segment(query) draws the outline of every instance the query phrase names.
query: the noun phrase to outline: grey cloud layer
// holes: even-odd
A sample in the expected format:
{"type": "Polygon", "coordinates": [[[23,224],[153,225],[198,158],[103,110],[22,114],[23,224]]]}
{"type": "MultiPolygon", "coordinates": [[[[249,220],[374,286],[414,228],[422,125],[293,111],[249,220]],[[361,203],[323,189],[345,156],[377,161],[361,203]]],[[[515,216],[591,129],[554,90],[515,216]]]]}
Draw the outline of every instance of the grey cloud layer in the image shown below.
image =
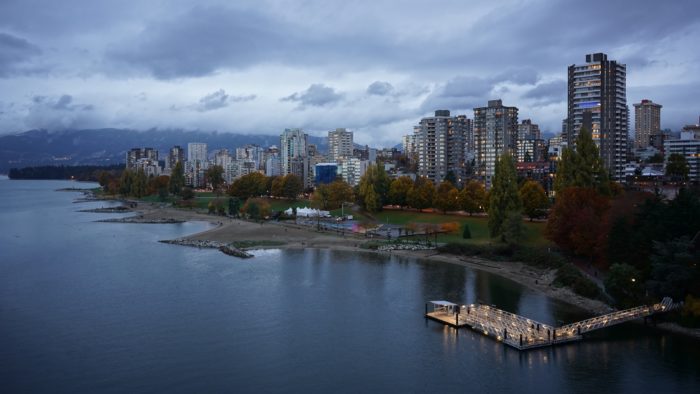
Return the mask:
{"type": "Polygon", "coordinates": [[[39,129],[60,130],[76,128],[86,128],[95,126],[99,121],[94,113],[95,107],[90,104],[78,104],[74,103],[72,95],[64,94],[59,97],[36,96],[32,98],[31,102],[26,109],[27,114],[24,120],[27,127],[31,129],[39,129]]]}
{"type": "MultiPolygon", "coordinates": [[[[27,62],[41,54],[41,50],[37,46],[22,38],[14,36],[10,34],[0,32],[0,77],[8,77],[22,72],[23,68],[27,62]]],[[[24,68],[25,72],[28,70],[24,68]]]]}
{"type": "Polygon", "coordinates": [[[341,1],[293,2],[278,0],[242,1],[122,1],[118,2],[6,0],[0,2],[0,102],[26,104],[4,105],[0,117],[0,133],[20,131],[25,127],[61,127],[103,122],[107,128],[114,119],[132,119],[131,127],[146,129],[161,124],[221,128],[245,123],[245,132],[273,133],[284,127],[301,126],[323,129],[352,125],[382,132],[366,134],[395,140],[423,115],[441,107],[470,115],[472,107],[484,105],[488,99],[500,98],[546,128],[557,130],[565,112],[566,65],[582,62],[584,54],[601,51],[626,64],[631,82],[629,101],[647,98],[663,101],[668,128],[696,119],[698,102],[688,98],[689,87],[700,82],[700,54],[692,50],[700,24],[700,4],[695,0],[665,2],[589,0],[584,5],[567,1],[428,2],[379,0],[362,4],[341,1]],[[47,96],[41,103],[30,102],[33,96],[47,96]],[[279,74],[272,80],[259,69],[279,74]],[[247,118],[235,108],[244,104],[247,118]],[[61,105],[63,94],[73,97],[61,105]],[[265,119],[253,123],[248,117],[265,119]],[[239,91],[240,82],[250,83],[239,91]],[[233,94],[226,86],[237,86],[233,94]],[[76,107],[93,105],[93,110],[76,107]]]}

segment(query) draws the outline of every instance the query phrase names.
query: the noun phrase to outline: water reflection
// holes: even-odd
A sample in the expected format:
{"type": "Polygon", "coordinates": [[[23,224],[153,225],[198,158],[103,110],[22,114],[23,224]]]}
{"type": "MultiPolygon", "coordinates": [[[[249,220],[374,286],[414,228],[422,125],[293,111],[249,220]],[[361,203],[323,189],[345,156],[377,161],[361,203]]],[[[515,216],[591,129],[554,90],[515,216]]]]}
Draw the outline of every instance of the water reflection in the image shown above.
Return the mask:
{"type": "Polygon", "coordinates": [[[633,324],[602,331],[580,342],[522,353],[470,329],[457,330],[423,318],[426,300],[446,299],[462,303],[480,301],[545,322],[572,321],[587,315],[501,277],[460,266],[386,255],[319,250],[260,250],[249,260],[234,259],[215,250],[201,250],[157,243],[158,239],[179,237],[198,228],[185,225],[140,225],[93,223],[100,214],[76,214],[69,194],[51,193],[39,186],[31,190],[22,184],[26,194],[9,198],[0,190],[0,223],[5,231],[0,233],[0,322],[0,392],[99,392],[108,387],[121,392],[569,392],[696,392],[700,381],[700,345],[677,336],[659,334],[651,328],[633,324]]]}

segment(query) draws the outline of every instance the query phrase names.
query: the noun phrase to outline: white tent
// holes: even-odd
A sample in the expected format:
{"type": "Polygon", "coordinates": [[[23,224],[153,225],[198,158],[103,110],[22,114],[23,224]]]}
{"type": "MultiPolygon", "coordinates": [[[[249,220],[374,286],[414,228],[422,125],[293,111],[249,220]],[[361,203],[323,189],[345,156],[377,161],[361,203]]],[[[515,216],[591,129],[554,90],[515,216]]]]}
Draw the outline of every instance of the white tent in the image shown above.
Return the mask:
{"type": "MultiPolygon", "coordinates": [[[[300,217],[329,217],[331,216],[329,211],[324,211],[305,207],[301,208],[297,208],[297,216],[300,217]]],[[[285,210],[285,214],[289,216],[293,216],[293,208],[288,208],[290,209],[285,210]]]]}

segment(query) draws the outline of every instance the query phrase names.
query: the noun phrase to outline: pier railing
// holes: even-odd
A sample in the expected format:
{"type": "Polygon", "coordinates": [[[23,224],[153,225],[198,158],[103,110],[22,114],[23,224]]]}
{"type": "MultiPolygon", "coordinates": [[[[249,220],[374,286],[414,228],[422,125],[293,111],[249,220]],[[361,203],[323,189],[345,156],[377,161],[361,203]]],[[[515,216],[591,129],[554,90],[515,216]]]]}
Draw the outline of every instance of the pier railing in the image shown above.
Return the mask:
{"type": "Polygon", "coordinates": [[[471,328],[506,344],[521,350],[573,341],[581,339],[583,334],[635,319],[648,317],[656,313],[666,312],[676,307],[670,298],[664,298],[661,303],[648,306],[642,306],[610,313],[559,327],[555,327],[509,312],[488,305],[476,304],[465,305],[447,310],[443,308],[435,308],[431,313],[426,304],[426,317],[434,319],[458,328],[467,326],[471,328]]]}

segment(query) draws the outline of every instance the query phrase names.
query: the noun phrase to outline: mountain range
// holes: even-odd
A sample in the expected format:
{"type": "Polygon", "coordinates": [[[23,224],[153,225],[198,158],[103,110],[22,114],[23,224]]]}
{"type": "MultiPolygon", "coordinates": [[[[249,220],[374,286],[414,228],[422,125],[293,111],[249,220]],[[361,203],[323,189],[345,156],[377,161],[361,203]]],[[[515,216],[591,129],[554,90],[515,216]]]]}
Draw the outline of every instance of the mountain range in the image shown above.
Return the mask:
{"type": "MultiPolygon", "coordinates": [[[[17,134],[0,136],[0,173],[8,173],[10,169],[44,165],[110,165],[124,163],[127,150],[137,147],[150,147],[159,151],[163,158],[172,146],[179,145],[186,149],[188,142],[198,142],[207,143],[209,151],[224,148],[231,150],[247,144],[253,144],[264,147],[280,144],[279,136],[271,135],[253,135],[181,130],[158,130],[140,131],[125,129],[95,129],[93,130],[67,130],[61,131],[31,130],[17,134]]],[[[327,152],[327,139],[322,137],[309,136],[309,144],[316,144],[320,152],[327,152]]]]}

